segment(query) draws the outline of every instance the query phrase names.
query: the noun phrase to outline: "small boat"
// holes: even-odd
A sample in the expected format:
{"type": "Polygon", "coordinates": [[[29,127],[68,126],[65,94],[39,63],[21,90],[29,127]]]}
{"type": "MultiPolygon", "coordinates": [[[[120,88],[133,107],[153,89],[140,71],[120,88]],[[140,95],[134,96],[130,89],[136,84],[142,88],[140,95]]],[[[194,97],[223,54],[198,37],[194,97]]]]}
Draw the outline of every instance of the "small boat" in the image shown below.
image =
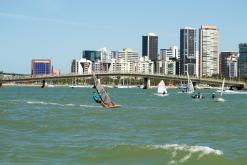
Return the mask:
{"type": "Polygon", "coordinates": [[[168,94],[165,84],[163,80],[162,79],[158,85],[157,94],[159,96],[167,96],[168,94]]]}
{"type": "Polygon", "coordinates": [[[93,98],[95,102],[100,104],[105,108],[117,108],[121,106],[119,105],[117,105],[113,103],[109,95],[106,91],[103,86],[100,82],[96,77],[94,73],[93,72],[93,76],[95,87],[97,94],[96,92],[93,96],[93,98]]]}
{"type": "Polygon", "coordinates": [[[192,81],[190,79],[188,72],[187,73],[187,77],[188,81],[187,79],[188,83],[187,81],[187,86],[182,85],[178,88],[182,91],[178,93],[188,93],[189,94],[194,93],[194,89],[192,81]]]}
{"type": "Polygon", "coordinates": [[[193,99],[204,99],[205,98],[199,91],[198,93],[191,96],[193,99]]]}

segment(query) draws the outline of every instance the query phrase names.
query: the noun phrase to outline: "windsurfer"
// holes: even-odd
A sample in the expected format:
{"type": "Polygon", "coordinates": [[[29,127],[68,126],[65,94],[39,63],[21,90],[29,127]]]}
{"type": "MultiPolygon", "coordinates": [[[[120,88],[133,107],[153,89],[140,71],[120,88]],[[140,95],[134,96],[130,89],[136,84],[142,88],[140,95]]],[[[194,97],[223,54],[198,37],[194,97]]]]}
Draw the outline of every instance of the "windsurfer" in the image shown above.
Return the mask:
{"type": "Polygon", "coordinates": [[[97,103],[101,104],[102,102],[100,98],[99,94],[98,94],[94,92],[93,97],[94,101],[97,103]]]}

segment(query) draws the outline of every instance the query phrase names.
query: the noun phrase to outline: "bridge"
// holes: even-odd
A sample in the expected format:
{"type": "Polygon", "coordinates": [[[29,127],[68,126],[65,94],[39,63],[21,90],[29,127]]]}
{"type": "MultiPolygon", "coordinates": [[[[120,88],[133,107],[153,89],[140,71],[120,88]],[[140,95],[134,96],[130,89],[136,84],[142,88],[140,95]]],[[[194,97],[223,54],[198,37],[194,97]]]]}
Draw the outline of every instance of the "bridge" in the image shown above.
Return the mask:
{"type": "MultiPolygon", "coordinates": [[[[43,86],[46,81],[53,80],[70,79],[79,78],[83,78],[92,77],[92,74],[67,74],[69,75],[53,76],[35,76],[27,75],[8,77],[0,77],[0,87],[3,83],[20,82],[36,82],[38,81],[43,82],[43,86]]],[[[171,75],[155,74],[135,73],[123,73],[119,72],[121,73],[95,73],[95,74],[98,78],[103,77],[111,77],[115,76],[119,77],[142,77],[144,80],[144,85],[145,89],[150,87],[150,82],[152,78],[176,81],[187,81],[187,76],[177,76],[171,75]]],[[[203,78],[192,77],[189,79],[191,79],[194,85],[202,83],[212,85],[216,85],[220,86],[222,84],[222,80],[221,79],[203,78]]],[[[246,87],[244,82],[239,81],[235,81],[225,80],[225,85],[230,87],[233,88],[241,89],[246,87]]]]}

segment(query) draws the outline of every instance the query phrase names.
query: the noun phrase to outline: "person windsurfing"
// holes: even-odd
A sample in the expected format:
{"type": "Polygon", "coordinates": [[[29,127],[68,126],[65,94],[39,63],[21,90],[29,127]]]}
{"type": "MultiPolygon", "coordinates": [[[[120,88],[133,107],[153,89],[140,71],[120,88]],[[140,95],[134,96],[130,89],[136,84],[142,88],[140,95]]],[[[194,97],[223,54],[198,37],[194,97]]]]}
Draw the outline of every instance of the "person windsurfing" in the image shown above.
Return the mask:
{"type": "Polygon", "coordinates": [[[101,104],[102,102],[100,97],[98,93],[94,92],[93,96],[93,100],[97,103],[101,104]]]}

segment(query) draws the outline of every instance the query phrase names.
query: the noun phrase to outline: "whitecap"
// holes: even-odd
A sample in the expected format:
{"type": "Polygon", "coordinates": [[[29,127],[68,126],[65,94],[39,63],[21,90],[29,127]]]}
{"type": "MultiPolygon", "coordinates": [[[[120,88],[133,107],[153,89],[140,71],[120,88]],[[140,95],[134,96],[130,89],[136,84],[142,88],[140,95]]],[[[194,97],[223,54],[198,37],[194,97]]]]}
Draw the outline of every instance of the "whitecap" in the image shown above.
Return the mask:
{"type": "Polygon", "coordinates": [[[188,151],[194,153],[199,153],[201,152],[205,154],[212,154],[219,155],[223,155],[223,152],[221,150],[217,150],[209,147],[207,146],[191,146],[184,144],[166,144],[164,145],[149,145],[149,147],[156,149],[171,149],[179,151],[188,151]]]}

